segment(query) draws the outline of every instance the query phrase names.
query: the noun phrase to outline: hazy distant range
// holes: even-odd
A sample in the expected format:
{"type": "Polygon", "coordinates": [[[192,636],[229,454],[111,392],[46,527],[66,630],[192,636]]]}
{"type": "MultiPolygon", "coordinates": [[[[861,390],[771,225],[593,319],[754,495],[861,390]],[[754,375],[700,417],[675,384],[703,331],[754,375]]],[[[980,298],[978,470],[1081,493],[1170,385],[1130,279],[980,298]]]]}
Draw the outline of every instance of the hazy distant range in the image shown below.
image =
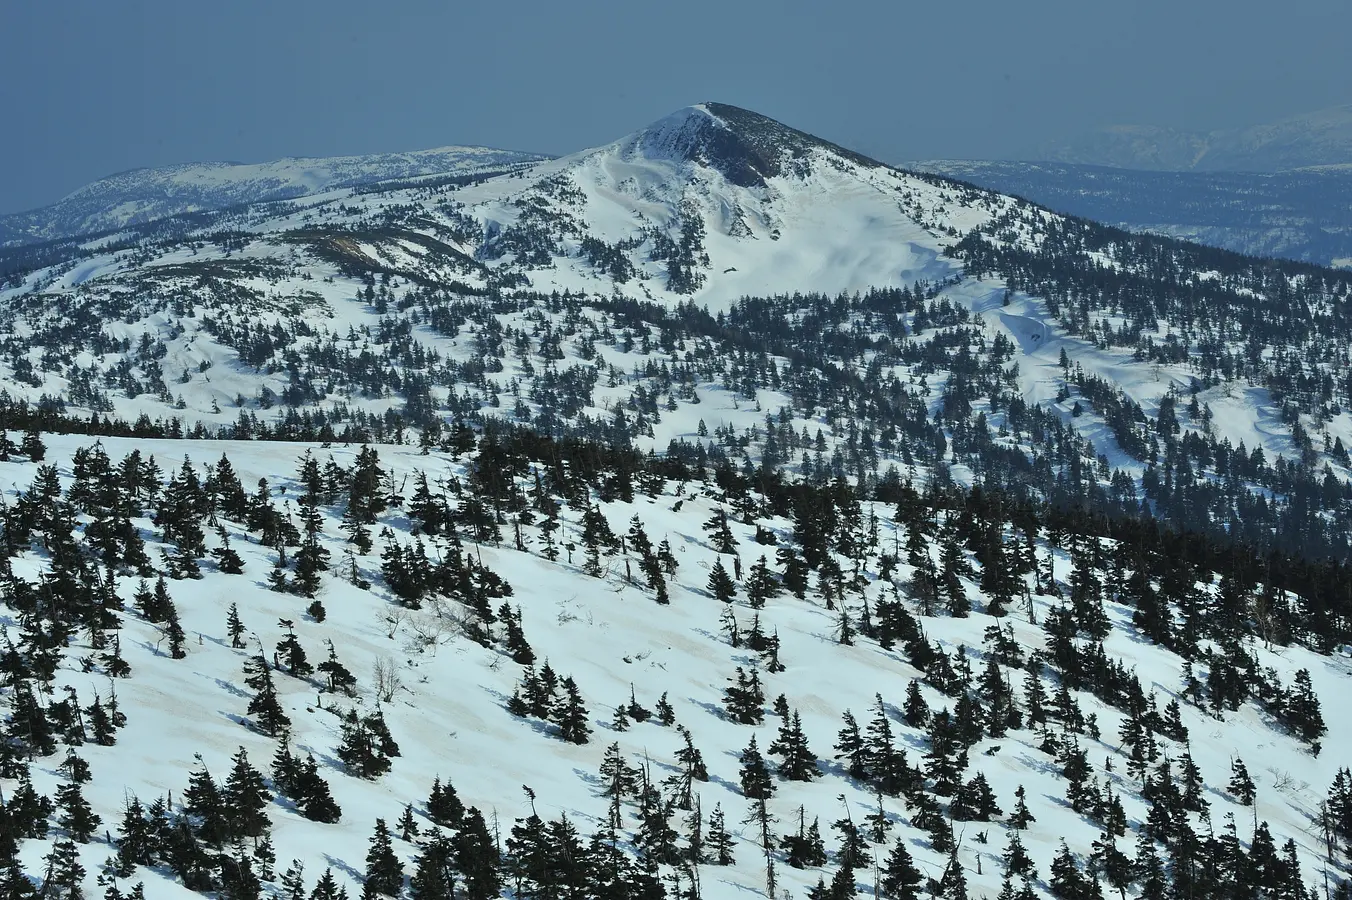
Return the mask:
{"type": "Polygon", "coordinates": [[[1190,132],[1150,126],[1113,126],[1035,148],[1028,154],[1041,162],[930,160],[911,163],[907,167],[942,174],[1028,198],[1057,210],[1132,229],[1171,235],[1256,255],[1277,256],[1352,268],[1352,105],[1348,105],[1245,128],[1206,132],[1190,132]]]}

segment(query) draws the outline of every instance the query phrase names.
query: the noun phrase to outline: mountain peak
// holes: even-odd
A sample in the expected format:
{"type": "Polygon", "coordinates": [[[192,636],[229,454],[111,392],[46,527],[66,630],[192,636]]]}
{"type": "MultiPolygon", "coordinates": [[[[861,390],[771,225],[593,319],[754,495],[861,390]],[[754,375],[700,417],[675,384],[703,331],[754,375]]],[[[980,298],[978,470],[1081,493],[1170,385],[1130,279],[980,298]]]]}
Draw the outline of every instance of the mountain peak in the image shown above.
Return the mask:
{"type": "Polygon", "coordinates": [[[814,148],[820,148],[865,166],[878,166],[877,162],[808,133],[800,131],[759,113],[727,104],[706,102],[681,109],[653,123],[635,136],[635,148],[645,156],[701,164],[719,170],[730,183],[745,187],[763,187],[766,178],[782,175],[796,161],[804,160],[814,148]]]}

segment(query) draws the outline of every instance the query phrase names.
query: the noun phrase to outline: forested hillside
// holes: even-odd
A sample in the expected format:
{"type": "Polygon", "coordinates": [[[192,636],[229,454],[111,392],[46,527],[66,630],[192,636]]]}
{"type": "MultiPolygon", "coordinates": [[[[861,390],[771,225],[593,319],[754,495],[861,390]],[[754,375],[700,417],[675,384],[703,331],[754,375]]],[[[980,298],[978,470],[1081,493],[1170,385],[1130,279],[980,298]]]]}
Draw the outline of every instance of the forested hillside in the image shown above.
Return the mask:
{"type": "Polygon", "coordinates": [[[1122,232],[938,177],[903,173],[744,110],[708,103],[679,112],[608,146],[517,170],[390,183],[144,226],[110,241],[25,248],[6,257],[0,303],[0,694],[6,704],[0,753],[6,896],[221,896],[482,898],[981,897],[1347,897],[1352,798],[1342,707],[1352,641],[1352,381],[1348,377],[1348,273],[1122,232]]]}

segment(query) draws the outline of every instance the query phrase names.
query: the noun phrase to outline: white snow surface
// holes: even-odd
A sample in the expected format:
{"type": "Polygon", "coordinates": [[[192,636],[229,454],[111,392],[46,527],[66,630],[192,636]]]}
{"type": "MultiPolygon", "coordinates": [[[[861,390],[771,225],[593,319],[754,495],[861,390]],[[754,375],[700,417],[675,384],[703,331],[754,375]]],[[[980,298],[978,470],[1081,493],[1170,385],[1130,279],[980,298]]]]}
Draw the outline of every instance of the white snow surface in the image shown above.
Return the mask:
{"type": "MultiPolygon", "coordinates": [[[[523,669],[499,651],[468,642],[453,625],[457,604],[403,612],[379,585],[379,546],[357,563],[378,587],[366,592],[328,573],[318,596],[329,613],[322,624],[302,614],[308,600],[267,590],[265,578],[276,557],[232,523],[224,524],[247,569],[235,577],[205,567],[203,580],[169,582],[188,640],[186,659],[170,659],[162,632],[130,611],[122,613],[122,650],[133,675],[117,682],[79,669],[83,638],[74,638],[57,678],[87,701],[114,688],[129,721],[114,747],[80,747],[95,776],[84,792],[109,831],[115,830],[126,797],[180,796],[197,754],[219,781],[240,746],[267,772],[277,743],[248,727],[242,669],[247,654],[271,650],[283,634],[277,620],[290,618],[313,663],[323,658],[326,639],[363,684],[356,699],[317,693],[316,684],[275,673],[296,751],[313,753],[343,810],[341,823],[308,822],[280,799],[268,807],[280,866],[302,859],[310,884],[328,866],[356,897],[374,819],[394,822],[409,801],[417,811],[438,775],[505,832],[530,810],[521,786],[533,788],[543,818],[566,814],[586,836],[603,821],[607,804],[595,776],[606,746],[617,741],[630,763],[649,762],[658,779],[671,772],[680,737],[654,721],[612,731],[613,708],[633,695],[649,709],[664,692],[704,755],[712,780],[697,786],[706,814],[720,803],[738,840],[736,866],[703,868],[704,897],[731,900],[761,891],[763,866],[738,785],[738,754],[754,733],[762,750],[774,739],[778,719],[768,714],[764,726],[734,725],[721,714],[722,689],[736,666],[754,665],[756,655],[732,648],[718,630],[725,607],[703,588],[715,556],[700,526],[718,506],[717,498],[700,492],[678,499],[671,483],[659,496],[601,506],[617,534],[637,515],[654,542],[669,539],[680,561],[669,606],[656,605],[647,591],[624,583],[624,556],[610,557],[605,578],[590,578],[574,565],[544,561],[535,529],[527,528],[527,553],[501,546],[466,547],[512,584],[528,641],[559,674],[575,676],[590,712],[591,743],[564,744],[537,722],[513,718],[504,707],[523,669]],[[334,756],[339,732],[335,710],[375,708],[371,672],[379,660],[392,664],[402,685],[382,710],[402,751],[389,774],[369,782],[345,774],[334,756]],[[233,650],[225,634],[226,611],[233,602],[249,630],[247,650],[233,650]]],[[[905,687],[920,674],[899,654],[860,638],[853,647],[836,644],[837,613],[783,594],[760,611],[761,627],[779,633],[786,672],[763,676],[768,699],[783,693],[801,717],[825,776],[812,783],[783,782],[770,806],[781,832],[791,830],[801,803],[835,847],[828,826],[848,808],[857,822],[875,806],[872,794],[846,779],[830,751],[846,708],[867,724],[876,693],[882,695],[901,745],[917,763],[924,737],[898,720],[905,687]]],[[[1310,821],[1352,738],[1352,718],[1342,714],[1350,661],[1298,648],[1254,648],[1285,680],[1305,666],[1326,703],[1327,751],[1316,758],[1249,705],[1220,721],[1184,703],[1191,752],[1209,786],[1226,783],[1232,757],[1242,756],[1258,786],[1258,815],[1270,823],[1279,846],[1287,836],[1298,842],[1310,884],[1323,843],[1310,821]]],[[[1028,730],[973,747],[969,774],[984,772],[1007,814],[1020,784],[1038,821],[1022,836],[1043,877],[1036,889],[1045,896],[1049,863],[1062,839],[1083,855],[1098,832],[1064,803],[1064,785],[1028,730]]],[[[296,461],[305,445],[241,442],[146,441],[111,438],[102,442],[114,462],[135,448],[173,470],[186,454],[201,468],[227,453],[247,490],[262,476],[294,501],[296,461]]],[[[1180,690],[1181,659],[1137,636],[1127,609],[1112,607],[1108,654],[1129,660],[1145,687],[1165,702],[1180,690]]],[[[1134,824],[1146,815],[1115,738],[1121,716],[1086,693],[1077,701],[1098,718],[1103,740],[1082,739],[1097,778],[1112,783],[1134,824]]],[[[1005,824],[962,823],[960,856],[973,898],[997,894],[1005,824]]],[[[897,800],[886,800],[894,825],[888,845],[870,847],[877,857],[902,835],[924,873],[937,878],[945,864],[897,800]]],[[[380,461],[400,478],[421,469],[433,478],[465,474],[461,463],[405,447],[381,446],[380,461]]],[[[923,618],[924,631],[948,650],[980,647],[988,616],[923,618]]],[[[152,900],[193,896],[163,873],[142,868],[135,874],[152,900]]],[[[33,464],[0,462],[0,486],[9,501],[30,482],[33,464]]],[[[1214,823],[1233,812],[1243,837],[1253,812],[1218,791],[1209,792],[1214,823]]],[[[100,837],[80,849],[91,892],[101,864],[113,851],[100,837]]],[[[71,452],[89,438],[49,436],[49,456],[67,479],[71,452]]],[[[799,897],[820,872],[779,865],[780,884],[799,897]]],[[[1026,649],[1043,646],[1044,634],[1019,611],[1007,620],[1026,649]]],[[[35,785],[48,794],[59,784],[59,753],[34,765],[35,785]]],[[[39,877],[52,839],[25,841],[21,853],[29,871],[39,877]]],[[[325,515],[325,542],[337,564],[345,550],[336,508],[325,515]]],[[[748,527],[731,523],[747,566],[763,552],[748,527]]],[[[316,458],[351,465],[357,447],[314,447],[316,458]]],[[[40,553],[16,559],[15,573],[31,580],[45,567],[40,553]]],[[[381,519],[404,541],[410,541],[407,518],[396,510],[381,519]]],[[[561,542],[579,539],[577,509],[566,510],[561,542]]],[[[740,596],[731,609],[744,629],[753,615],[740,596]]],[[[890,587],[871,576],[866,596],[874,604],[890,587]]],[[[418,848],[396,839],[396,851],[407,867],[418,848]]],[[[1037,595],[1033,611],[1040,619],[1056,599],[1037,595]]],[[[924,693],[934,710],[950,702],[926,686],[924,693]]],[[[128,600],[136,579],[122,578],[117,589],[128,600]]],[[[882,509],[884,547],[895,539],[882,509]]],[[[1165,752],[1177,758],[1185,748],[1166,742],[1165,752]]],[[[143,518],[135,523],[149,538],[153,525],[143,518]]],[[[1062,555],[1057,577],[1069,575],[1062,555]]]]}

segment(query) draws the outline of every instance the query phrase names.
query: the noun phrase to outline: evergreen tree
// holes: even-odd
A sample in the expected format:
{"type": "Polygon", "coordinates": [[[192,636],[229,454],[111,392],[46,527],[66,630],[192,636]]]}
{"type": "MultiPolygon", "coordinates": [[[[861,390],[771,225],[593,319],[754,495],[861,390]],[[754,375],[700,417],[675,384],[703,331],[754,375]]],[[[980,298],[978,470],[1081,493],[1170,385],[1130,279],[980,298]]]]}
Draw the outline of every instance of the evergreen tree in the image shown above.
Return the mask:
{"type": "Polygon", "coordinates": [[[749,605],[754,609],[760,609],[764,607],[767,600],[771,599],[779,593],[779,584],[771,572],[765,554],[752,566],[746,585],[746,592],[749,605]]]}
{"type": "Polygon", "coordinates": [[[239,616],[237,604],[232,603],[229,609],[227,619],[227,632],[232,648],[237,649],[244,649],[245,645],[243,638],[246,630],[239,616]]]}
{"type": "Polygon", "coordinates": [[[8,859],[0,861],[0,898],[7,900],[35,900],[39,895],[35,884],[24,872],[16,854],[11,854],[8,859]]]}
{"type": "Polygon", "coordinates": [[[232,759],[232,767],[221,792],[227,828],[232,837],[258,838],[268,832],[270,824],[265,810],[272,798],[261,773],[250,764],[245,749],[241,746],[232,759]]]}
{"type": "Polygon", "coordinates": [[[815,817],[810,827],[806,825],[805,808],[800,804],[798,819],[798,827],[796,833],[784,835],[780,840],[780,845],[786,852],[788,864],[794,868],[801,869],[823,865],[828,861],[819,827],[818,821],[815,817]]]}
{"type": "Polygon", "coordinates": [[[1031,813],[1026,804],[1026,794],[1023,786],[1019,785],[1016,789],[1015,794],[1016,800],[1015,807],[1010,816],[1009,823],[1012,828],[1019,829],[1026,829],[1030,823],[1036,821],[1036,817],[1031,813]]]}
{"type": "Polygon", "coordinates": [[[414,859],[414,871],[410,881],[410,890],[414,900],[452,900],[455,895],[454,849],[450,841],[440,833],[435,831],[422,845],[422,852],[414,859]]]}
{"type": "Polygon", "coordinates": [[[756,725],[764,720],[764,696],[757,670],[753,668],[749,676],[739,665],[732,685],[724,691],[724,705],[730,719],[741,724],[756,725]]]}
{"type": "Polygon", "coordinates": [[[1053,895],[1064,900],[1099,900],[1100,894],[1093,880],[1084,874],[1064,840],[1051,864],[1049,885],[1053,895]]]}
{"type": "Polygon", "coordinates": [[[333,875],[331,868],[327,868],[317,881],[315,886],[311,892],[309,900],[347,900],[347,890],[339,885],[333,875]]]}
{"type": "Polygon", "coordinates": [[[118,829],[118,836],[115,842],[117,848],[114,858],[113,871],[120,878],[130,878],[138,864],[148,866],[155,864],[157,837],[152,832],[141,804],[133,794],[125,803],[122,821],[118,829]]]}
{"type": "Polygon", "coordinates": [[[735,598],[737,591],[736,585],[727,571],[722,564],[721,559],[716,559],[711,571],[707,584],[707,589],[711,595],[722,602],[729,603],[735,598]]]}
{"type": "Polygon", "coordinates": [[[186,652],[184,647],[186,636],[181,626],[176,608],[170,601],[166,610],[164,632],[169,641],[170,656],[174,659],[182,659],[186,657],[186,652]]]}
{"type": "Polygon", "coordinates": [[[434,781],[425,805],[427,816],[434,824],[451,829],[459,829],[466,811],[453,785],[448,781],[443,784],[438,775],[434,781]]]}
{"type": "Polygon", "coordinates": [[[855,870],[855,866],[847,860],[838,867],[826,889],[825,896],[831,900],[850,900],[857,896],[855,870]]]}
{"type": "Polygon", "coordinates": [[[1317,749],[1320,739],[1328,731],[1321,713],[1319,700],[1313,689],[1309,671],[1303,668],[1296,672],[1292,689],[1287,695],[1283,716],[1284,720],[1294,733],[1313,747],[1317,749]]]}
{"type": "Polygon", "coordinates": [[[776,740],[768,747],[768,752],[782,759],[777,772],[788,781],[810,781],[820,774],[817,764],[817,759],[808,747],[806,738],[799,715],[796,709],[790,718],[782,722],[776,740]]]}
{"type": "Polygon", "coordinates": [[[740,781],[743,793],[748,799],[767,799],[774,794],[774,783],[768,767],[757,746],[754,734],[748,745],[742,752],[740,758],[740,781]]]}
{"type": "Polygon", "coordinates": [[[919,729],[927,726],[929,722],[930,709],[924,698],[917,680],[913,679],[909,682],[903,709],[903,721],[910,727],[919,729]]]}
{"type": "Polygon", "coordinates": [[[563,701],[554,708],[554,719],[559,728],[559,737],[565,741],[574,744],[587,744],[591,730],[588,724],[588,713],[584,705],[578,687],[570,675],[560,682],[565,694],[563,701]]]}
{"type": "Polygon", "coordinates": [[[711,518],[704,523],[704,529],[710,540],[711,545],[717,554],[736,554],[736,541],[730,529],[726,510],[720,507],[711,518]]]}
{"type": "Polygon", "coordinates": [[[277,644],[276,654],[282,668],[291,676],[297,678],[307,678],[314,670],[303,648],[294,634],[294,622],[289,619],[279,619],[279,626],[286,629],[286,636],[277,644]]]}
{"type": "Polygon", "coordinates": [[[328,657],[315,668],[326,677],[329,691],[342,693],[351,696],[357,684],[357,678],[338,660],[332,640],[327,640],[328,657]]]}
{"type": "Polygon", "coordinates": [[[836,759],[847,759],[847,773],[851,778],[864,779],[870,776],[870,752],[862,736],[858,725],[850,710],[846,710],[843,716],[844,725],[838,734],[837,741],[834,746],[836,759]]]}
{"type": "Polygon", "coordinates": [[[59,786],[56,793],[56,805],[61,812],[57,824],[65,830],[71,839],[79,843],[87,843],[96,829],[101,825],[102,821],[84,798],[79,782],[69,782],[59,786]]]}
{"type": "Polygon", "coordinates": [[[216,860],[220,875],[219,882],[219,893],[223,900],[258,900],[262,890],[262,883],[242,842],[237,842],[229,853],[220,854],[216,860]]]}
{"type": "Polygon", "coordinates": [[[936,896],[945,900],[968,900],[967,885],[964,870],[956,855],[956,849],[949,856],[948,863],[937,886],[936,896]]]}
{"type": "Polygon", "coordinates": [[[390,757],[399,755],[398,745],[393,740],[379,710],[367,716],[359,718],[355,711],[349,710],[340,724],[342,738],[336,754],[353,775],[370,780],[385,774],[391,767],[390,757]]]}
{"type": "Polygon", "coordinates": [[[255,695],[248,705],[247,712],[254,717],[257,727],[265,734],[274,737],[291,724],[290,720],[283,709],[272,678],[269,664],[261,652],[245,662],[246,684],[255,690],[255,695]]]}
{"type": "Polygon", "coordinates": [[[725,817],[720,804],[716,804],[714,809],[710,815],[708,831],[704,841],[709,850],[710,862],[715,865],[722,866],[733,865],[735,861],[734,856],[735,841],[726,829],[725,817]]]}
{"type": "Polygon", "coordinates": [[[45,858],[46,870],[42,892],[43,900],[83,900],[84,895],[82,885],[86,872],[80,861],[79,851],[75,842],[69,838],[62,838],[54,842],[50,851],[45,858]]]}
{"type": "Polygon", "coordinates": [[[1002,856],[1005,869],[1006,877],[1021,876],[1032,878],[1036,877],[1036,870],[1033,862],[1022,842],[1018,830],[1010,830],[1008,834],[1007,844],[1002,856]]]}
{"type": "Polygon", "coordinates": [[[1232,762],[1232,775],[1227,787],[1228,792],[1242,805],[1249,806],[1253,805],[1256,795],[1256,788],[1242,759],[1236,757],[1232,762]]]}
{"type": "Polygon", "coordinates": [[[227,842],[230,836],[229,813],[221,790],[198,755],[199,768],[190,773],[188,786],[183,793],[184,810],[196,820],[196,836],[210,846],[218,847],[227,842]]]}
{"type": "Polygon", "coordinates": [[[374,832],[370,840],[367,856],[363,896],[368,897],[379,895],[397,897],[402,891],[404,875],[403,865],[393,851],[392,840],[384,819],[377,818],[374,832]]]}
{"type": "Polygon", "coordinates": [[[462,896],[467,900],[491,900],[498,897],[500,892],[499,855],[497,844],[477,808],[469,807],[465,813],[462,825],[453,838],[456,862],[463,880],[462,896]]]}

